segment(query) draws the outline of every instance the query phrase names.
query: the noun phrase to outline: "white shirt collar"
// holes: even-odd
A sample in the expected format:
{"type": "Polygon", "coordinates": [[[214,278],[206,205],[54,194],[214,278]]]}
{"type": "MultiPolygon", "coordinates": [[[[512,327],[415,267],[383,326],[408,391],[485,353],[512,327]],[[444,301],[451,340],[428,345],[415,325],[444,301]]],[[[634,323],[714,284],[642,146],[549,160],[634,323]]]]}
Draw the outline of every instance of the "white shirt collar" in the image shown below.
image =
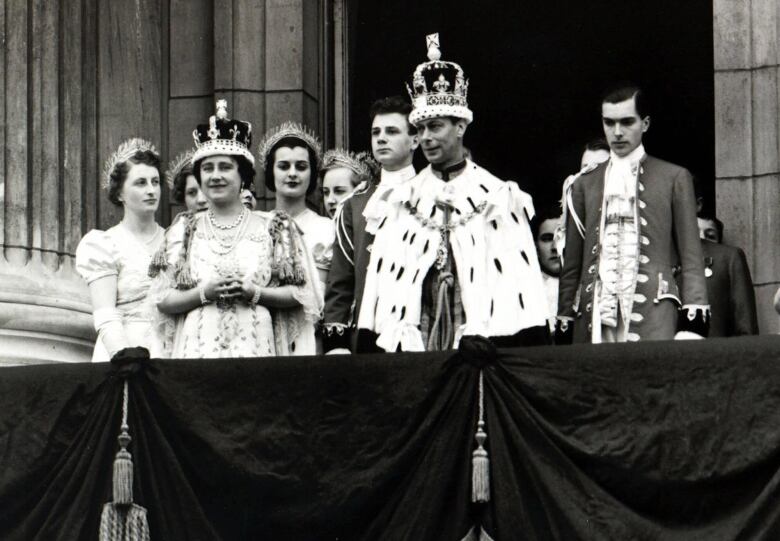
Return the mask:
{"type": "Polygon", "coordinates": [[[610,154],[610,161],[613,163],[618,163],[633,164],[637,163],[644,157],[645,151],[643,144],[640,143],[639,146],[627,155],[622,157],[617,156],[611,149],[610,154]]]}
{"type": "Polygon", "coordinates": [[[379,185],[383,187],[395,187],[412,178],[416,175],[414,168],[411,164],[403,168],[395,171],[389,171],[383,168],[381,169],[379,185]]]}

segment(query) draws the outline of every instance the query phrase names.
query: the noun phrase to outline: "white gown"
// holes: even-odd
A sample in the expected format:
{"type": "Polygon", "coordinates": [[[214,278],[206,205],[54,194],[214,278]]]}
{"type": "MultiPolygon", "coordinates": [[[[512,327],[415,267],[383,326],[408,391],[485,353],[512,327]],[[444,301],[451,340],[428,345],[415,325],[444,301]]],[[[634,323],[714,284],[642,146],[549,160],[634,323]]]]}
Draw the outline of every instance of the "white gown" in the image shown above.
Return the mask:
{"type": "MultiPolygon", "coordinates": [[[[122,323],[128,347],[141,346],[148,349],[152,357],[159,357],[162,353],[161,344],[155,339],[152,330],[157,311],[148,294],[151,283],[148,273],[149,264],[153,255],[160,247],[164,237],[162,228],[158,226],[158,231],[148,244],[139,240],[121,223],[105,231],[92,230],[83,237],[76,250],[76,269],[88,284],[106,276],[117,275],[117,289],[116,306],[122,317],[122,323]]],[[[92,357],[92,362],[106,362],[111,359],[99,335],[92,357]]]]}

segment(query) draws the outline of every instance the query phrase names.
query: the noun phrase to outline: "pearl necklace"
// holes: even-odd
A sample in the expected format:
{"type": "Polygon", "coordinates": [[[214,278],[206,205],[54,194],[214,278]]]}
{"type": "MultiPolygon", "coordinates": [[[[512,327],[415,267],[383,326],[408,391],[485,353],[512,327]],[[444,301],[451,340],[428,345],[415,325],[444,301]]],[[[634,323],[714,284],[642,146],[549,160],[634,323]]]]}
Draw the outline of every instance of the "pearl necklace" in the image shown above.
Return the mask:
{"type": "Polygon", "coordinates": [[[233,251],[243,237],[248,226],[249,220],[243,218],[250,213],[245,209],[235,224],[226,229],[232,229],[240,225],[233,235],[227,239],[223,239],[215,228],[216,225],[212,219],[207,220],[208,230],[209,242],[207,243],[210,251],[214,254],[220,256],[224,256],[233,251]]]}
{"type": "Polygon", "coordinates": [[[222,230],[228,230],[233,229],[240,225],[242,221],[247,213],[246,209],[243,209],[242,211],[231,224],[222,224],[217,221],[211,209],[207,210],[209,222],[212,226],[222,230]]]}

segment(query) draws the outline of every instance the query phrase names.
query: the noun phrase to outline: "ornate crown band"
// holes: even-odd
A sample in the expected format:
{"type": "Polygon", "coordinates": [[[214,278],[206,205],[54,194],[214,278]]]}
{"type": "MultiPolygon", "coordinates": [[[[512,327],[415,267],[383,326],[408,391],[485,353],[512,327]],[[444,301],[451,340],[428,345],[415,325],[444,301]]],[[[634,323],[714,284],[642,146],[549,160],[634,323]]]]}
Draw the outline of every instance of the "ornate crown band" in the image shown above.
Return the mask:
{"type": "Polygon", "coordinates": [[[258,146],[259,169],[264,170],[270,158],[271,149],[280,141],[285,138],[290,137],[296,138],[302,141],[310,148],[314,151],[316,162],[320,164],[322,151],[319,139],[315,134],[304,126],[298,123],[289,121],[268,130],[258,146]]]}
{"type": "Polygon", "coordinates": [[[357,185],[361,182],[371,180],[374,176],[374,172],[379,167],[373,168],[371,162],[374,159],[366,152],[362,152],[357,154],[344,149],[338,148],[327,151],[322,158],[321,172],[323,173],[331,169],[342,168],[346,168],[352,171],[357,177],[357,185]]]}
{"type": "Polygon", "coordinates": [[[150,151],[159,157],[159,153],[151,142],[141,138],[131,138],[120,144],[116,151],[109,156],[105,163],[103,173],[103,188],[108,190],[111,175],[117,165],[127,161],[138,152],[150,151]]]}
{"type": "Polygon", "coordinates": [[[192,164],[192,157],[196,149],[190,149],[183,152],[176,156],[169,164],[169,169],[165,172],[166,182],[171,189],[173,189],[174,183],[176,178],[186,166],[192,164]]]}

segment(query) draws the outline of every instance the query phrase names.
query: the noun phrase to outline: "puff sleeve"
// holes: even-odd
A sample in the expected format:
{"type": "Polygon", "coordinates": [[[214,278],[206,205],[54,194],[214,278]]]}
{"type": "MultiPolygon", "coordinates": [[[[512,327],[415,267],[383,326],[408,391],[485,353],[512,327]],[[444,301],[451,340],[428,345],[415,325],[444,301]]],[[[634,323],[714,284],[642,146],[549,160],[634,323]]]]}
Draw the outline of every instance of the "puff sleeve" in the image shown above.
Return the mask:
{"type": "Polygon", "coordinates": [[[76,251],[76,270],[88,284],[104,277],[119,274],[117,251],[114,243],[106,232],[98,230],[91,230],[81,240],[76,251]]]}

